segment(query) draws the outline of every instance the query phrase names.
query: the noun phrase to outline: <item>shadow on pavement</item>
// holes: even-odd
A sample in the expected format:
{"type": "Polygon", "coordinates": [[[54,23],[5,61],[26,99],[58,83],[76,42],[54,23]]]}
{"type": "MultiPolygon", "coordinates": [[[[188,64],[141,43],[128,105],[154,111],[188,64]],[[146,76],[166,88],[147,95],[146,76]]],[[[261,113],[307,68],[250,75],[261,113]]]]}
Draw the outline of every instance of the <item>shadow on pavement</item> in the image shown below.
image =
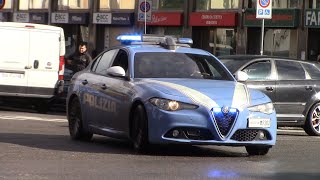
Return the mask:
{"type": "MultiPolygon", "coordinates": [[[[29,147],[42,149],[49,150],[68,151],[77,152],[98,153],[119,154],[138,154],[133,151],[131,143],[127,141],[119,140],[105,137],[101,136],[94,136],[92,141],[88,142],[78,141],[74,141],[70,139],[68,135],[56,135],[34,134],[10,133],[0,133],[0,142],[14,144],[29,147]]],[[[219,149],[215,149],[215,146],[210,146],[210,149],[204,146],[174,145],[160,146],[150,146],[150,152],[142,155],[163,156],[183,156],[206,157],[242,157],[249,156],[245,153],[241,152],[235,152],[239,149],[232,151],[226,151],[219,149]]]]}

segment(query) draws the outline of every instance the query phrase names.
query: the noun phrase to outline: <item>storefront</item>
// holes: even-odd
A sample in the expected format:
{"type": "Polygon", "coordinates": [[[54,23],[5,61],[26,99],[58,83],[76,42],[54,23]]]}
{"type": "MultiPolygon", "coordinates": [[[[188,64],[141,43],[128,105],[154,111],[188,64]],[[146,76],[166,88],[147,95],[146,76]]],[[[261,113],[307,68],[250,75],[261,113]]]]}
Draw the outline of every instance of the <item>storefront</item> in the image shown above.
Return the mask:
{"type": "Polygon", "coordinates": [[[92,23],[97,25],[96,42],[96,52],[97,54],[108,48],[112,46],[119,45],[119,43],[116,39],[117,36],[121,34],[133,34],[134,32],[134,13],[94,13],[93,16],[93,21],[92,23]]]}
{"type": "Polygon", "coordinates": [[[59,12],[55,12],[51,14],[51,23],[58,26],[62,27],[64,29],[66,44],[66,57],[67,57],[77,50],[78,43],[82,41],[88,42],[89,30],[88,25],[89,27],[89,13],[69,13],[59,12]]]}
{"type": "MultiPolygon", "coordinates": [[[[183,26],[182,28],[183,22],[183,16],[182,12],[153,12],[152,15],[151,21],[147,23],[147,34],[169,35],[172,35],[178,37],[182,37],[183,33],[183,26]]],[[[144,22],[140,22],[140,27],[143,23],[144,22]]]]}
{"type": "MultiPolygon", "coordinates": [[[[285,57],[300,58],[300,51],[298,46],[299,40],[299,32],[298,30],[300,14],[300,9],[272,9],[272,19],[268,20],[265,20],[264,45],[264,54],[268,55],[283,56],[285,57]]],[[[260,54],[261,42],[261,33],[262,19],[256,19],[256,9],[247,9],[244,16],[244,26],[247,27],[247,54],[260,54]]]]}
{"type": "Polygon", "coordinates": [[[317,60],[317,58],[320,54],[320,35],[319,37],[320,31],[320,9],[306,9],[305,14],[305,27],[309,28],[308,29],[308,53],[307,55],[309,60],[313,61],[317,60]]]}
{"type": "Polygon", "coordinates": [[[194,43],[194,47],[206,50],[212,53],[217,56],[222,55],[228,55],[236,53],[236,36],[238,20],[237,19],[237,12],[194,12],[190,14],[189,25],[192,26],[192,36],[194,43]]]}
{"type": "Polygon", "coordinates": [[[13,14],[13,21],[16,22],[31,23],[44,24],[48,24],[48,13],[32,12],[18,12],[13,14]]]}

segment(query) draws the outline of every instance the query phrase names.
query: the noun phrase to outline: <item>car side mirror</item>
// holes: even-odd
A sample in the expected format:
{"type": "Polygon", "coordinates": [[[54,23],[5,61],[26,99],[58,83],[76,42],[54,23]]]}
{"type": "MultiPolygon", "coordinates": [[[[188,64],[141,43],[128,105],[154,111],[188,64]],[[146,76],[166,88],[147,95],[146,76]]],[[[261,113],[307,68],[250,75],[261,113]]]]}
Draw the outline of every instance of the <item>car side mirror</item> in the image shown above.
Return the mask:
{"type": "Polygon", "coordinates": [[[107,74],[115,77],[125,77],[125,70],[120,66],[114,66],[107,69],[107,74]]]}
{"type": "Polygon", "coordinates": [[[234,74],[236,75],[234,75],[237,81],[243,82],[247,81],[249,77],[248,74],[242,71],[239,71],[234,74]]]}

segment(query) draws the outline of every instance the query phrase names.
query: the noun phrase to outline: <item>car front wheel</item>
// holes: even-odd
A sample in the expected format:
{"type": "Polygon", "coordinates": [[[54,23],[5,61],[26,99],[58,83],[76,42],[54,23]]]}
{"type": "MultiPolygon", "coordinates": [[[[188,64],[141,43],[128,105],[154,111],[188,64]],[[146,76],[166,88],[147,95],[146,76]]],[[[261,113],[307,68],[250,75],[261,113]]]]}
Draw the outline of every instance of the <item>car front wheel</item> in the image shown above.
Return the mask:
{"type": "Polygon", "coordinates": [[[69,107],[68,119],[69,127],[69,131],[71,139],[76,140],[81,140],[90,141],[93,135],[93,133],[87,131],[83,128],[82,115],[80,104],[78,99],[76,98],[74,99],[73,99],[69,107]]]}
{"type": "Polygon", "coordinates": [[[247,151],[249,155],[266,155],[271,147],[269,146],[246,146],[246,151],[247,151]]]}
{"type": "Polygon", "coordinates": [[[134,110],[133,115],[132,127],[131,132],[132,130],[132,136],[133,146],[136,152],[141,153],[146,152],[148,145],[148,122],[146,113],[144,108],[142,105],[138,105],[134,110]]]}
{"type": "Polygon", "coordinates": [[[307,118],[305,122],[304,129],[307,134],[311,136],[320,136],[320,103],[317,103],[311,108],[308,114],[307,118]]]}

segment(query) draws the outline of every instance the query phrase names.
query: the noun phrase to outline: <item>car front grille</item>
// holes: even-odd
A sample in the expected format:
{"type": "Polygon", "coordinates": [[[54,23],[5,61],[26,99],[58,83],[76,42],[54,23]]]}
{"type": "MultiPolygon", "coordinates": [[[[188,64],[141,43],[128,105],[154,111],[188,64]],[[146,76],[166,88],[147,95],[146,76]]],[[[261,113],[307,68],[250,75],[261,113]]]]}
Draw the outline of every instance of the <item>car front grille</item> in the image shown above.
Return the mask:
{"type": "Polygon", "coordinates": [[[233,108],[227,108],[227,109],[228,110],[223,110],[226,109],[224,106],[223,108],[213,108],[211,111],[213,116],[214,122],[218,128],[219,132],[220,132],[220,136],[224,137],[223,138],[228,135],[230,131],[234,124],[235,120],[236,120],[239,113],[239,112],[237,109],[233,108]]]}
{"type": "Polygon", "coordinates": [[[268,132],[268,131],[263,130],[247,129],[240,129],[242,130],[237,130],[233,135],[231,138],[232,140],[241,141],[245,141],[262,140],[270,140],[271,138],[269,133],[268,132]],[[266,135],[264,139],[258,139],[257,136],[260,130],[262,132],[266,135]]]}

